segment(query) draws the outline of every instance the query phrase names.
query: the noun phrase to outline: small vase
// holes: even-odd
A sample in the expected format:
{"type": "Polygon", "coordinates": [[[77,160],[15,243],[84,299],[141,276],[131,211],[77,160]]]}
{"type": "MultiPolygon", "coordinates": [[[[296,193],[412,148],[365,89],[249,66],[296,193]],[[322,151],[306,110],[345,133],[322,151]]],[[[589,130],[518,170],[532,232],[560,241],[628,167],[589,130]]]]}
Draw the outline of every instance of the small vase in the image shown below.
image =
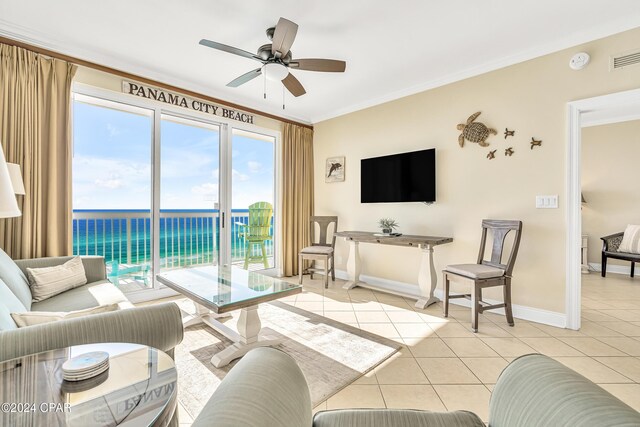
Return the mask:
{"type": "Polygon", "coordinates": [[[392,233],[392,229],[388,228],[383,228],[382,231],[383,234],[390,234],[392,233]]]}

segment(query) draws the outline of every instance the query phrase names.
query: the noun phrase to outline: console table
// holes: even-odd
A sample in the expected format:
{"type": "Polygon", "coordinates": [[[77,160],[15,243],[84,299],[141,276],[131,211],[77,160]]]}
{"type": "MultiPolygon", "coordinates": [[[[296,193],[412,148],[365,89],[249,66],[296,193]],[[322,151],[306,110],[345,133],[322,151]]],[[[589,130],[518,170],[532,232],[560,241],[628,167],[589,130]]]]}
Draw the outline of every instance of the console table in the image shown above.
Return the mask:
{"type": "Polygon", "coordinates": [[[433,259],[433,247],[452,242],[453,238],[443,237],[408,235],[394,236],[376,236],[373,232],[353,231],[335,232],[336,236],[342,237],[349,242],[350,248],[347,269],[349,280],[342,288],[351,289],[363,283],[360,279],[360,259],[358,246],[360,242],[367,243],[390,245],[394,246],[415,247],[422,250],[422,254],[418,276],[418,281],[420,296],[415,305],[418,308],[424,308],[439,301],[434,295],[437,284],[437,276],[433,259]]]}

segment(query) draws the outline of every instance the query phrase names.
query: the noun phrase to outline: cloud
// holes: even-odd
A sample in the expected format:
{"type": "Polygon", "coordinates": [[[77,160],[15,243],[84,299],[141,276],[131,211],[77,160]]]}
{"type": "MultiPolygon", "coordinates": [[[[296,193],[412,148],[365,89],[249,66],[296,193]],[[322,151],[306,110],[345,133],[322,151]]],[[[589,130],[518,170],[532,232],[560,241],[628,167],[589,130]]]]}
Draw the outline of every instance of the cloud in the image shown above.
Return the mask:
{"type": "Polygon", "coordinates": [[[121,158],[101,158],[89,156],[75,155],[73,161],[73,179],[74,209],[148,209],[150,205],[151,166],[147,163],[143,163],[121,158]]]}
{"type": "Polygon", "coordinates": [[[256,173],[262,170],[262,165],[260,162],[254,161],[248,161],[248,167],[251,173],[256,173]]]}
{"type": "Polygon", "coordinates": [[[195,194],[202,195],[212,195],[217,196],[218,192],[218,184],[216,183],[209,182],[200,185],[194,186],[191,188],[191,192],[195,194]]]}
{"type": "Polygon", "coordinates": [[[97,179],[93,182],[96,186],[110,189],[115,189],[124,187],[126,185],[119,179],[107,179],[105,180],[101,179],[97,179]]]}
{"type": "Polygon", "coordinates": [[[232,172],[232,176],[233,180],[240,181],[247,181],[251,178],[249,176],[240,172],[235,169],[233,169],[232,172]]]}
{"type": "Polygon", "coordinates": [[[118,136],[123,133],[122,132],[119,128],[114,125],[110,123],[108,123],[107,126],[107,131],[110,137],[112,138],[118,136]]]}

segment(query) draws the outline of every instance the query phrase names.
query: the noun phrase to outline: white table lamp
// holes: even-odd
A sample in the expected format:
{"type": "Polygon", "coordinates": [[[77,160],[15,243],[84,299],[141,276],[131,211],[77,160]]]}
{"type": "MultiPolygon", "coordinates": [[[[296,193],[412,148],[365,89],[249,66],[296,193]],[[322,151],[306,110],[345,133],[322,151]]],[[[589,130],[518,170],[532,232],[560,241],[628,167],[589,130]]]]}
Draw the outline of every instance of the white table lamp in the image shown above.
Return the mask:
{"type": "Polygon", "coordinates": [[[24,195],[26,194],[21,172],[20,167],[18,164],[11,163],[7,163],[7,165],[13,189],[15,194],[20,195],[24,195]]]}
{"type": "MultiPolygon", "coordinates": [[[[4,154],[0,148],[0,218],[16,217],[21,215],[15,196],[16,192],[14,189],[8,166],[7,165],[4,154]]],[[[21,190],[24,192],[24,186],[21,190]]],[[[22,182],[21,178],[19,182],[22,182]]]]}

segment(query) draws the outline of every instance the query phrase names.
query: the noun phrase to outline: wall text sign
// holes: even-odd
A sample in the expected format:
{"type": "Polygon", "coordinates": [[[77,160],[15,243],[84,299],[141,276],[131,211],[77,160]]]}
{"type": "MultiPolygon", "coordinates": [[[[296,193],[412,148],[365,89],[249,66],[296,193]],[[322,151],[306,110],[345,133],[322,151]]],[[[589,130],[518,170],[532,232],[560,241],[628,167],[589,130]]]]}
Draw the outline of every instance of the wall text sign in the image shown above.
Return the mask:
{"type": "Polygon", "coordinates": [[[254,116],[250,114],[224,106],[213,104],[189,97],[173,92],[166,91],[161,89],[147,86],[142,84],[122,80],[122,92],[128,94],[173,105],[184,108],[250,124],[254,124],[254,116]]]}

